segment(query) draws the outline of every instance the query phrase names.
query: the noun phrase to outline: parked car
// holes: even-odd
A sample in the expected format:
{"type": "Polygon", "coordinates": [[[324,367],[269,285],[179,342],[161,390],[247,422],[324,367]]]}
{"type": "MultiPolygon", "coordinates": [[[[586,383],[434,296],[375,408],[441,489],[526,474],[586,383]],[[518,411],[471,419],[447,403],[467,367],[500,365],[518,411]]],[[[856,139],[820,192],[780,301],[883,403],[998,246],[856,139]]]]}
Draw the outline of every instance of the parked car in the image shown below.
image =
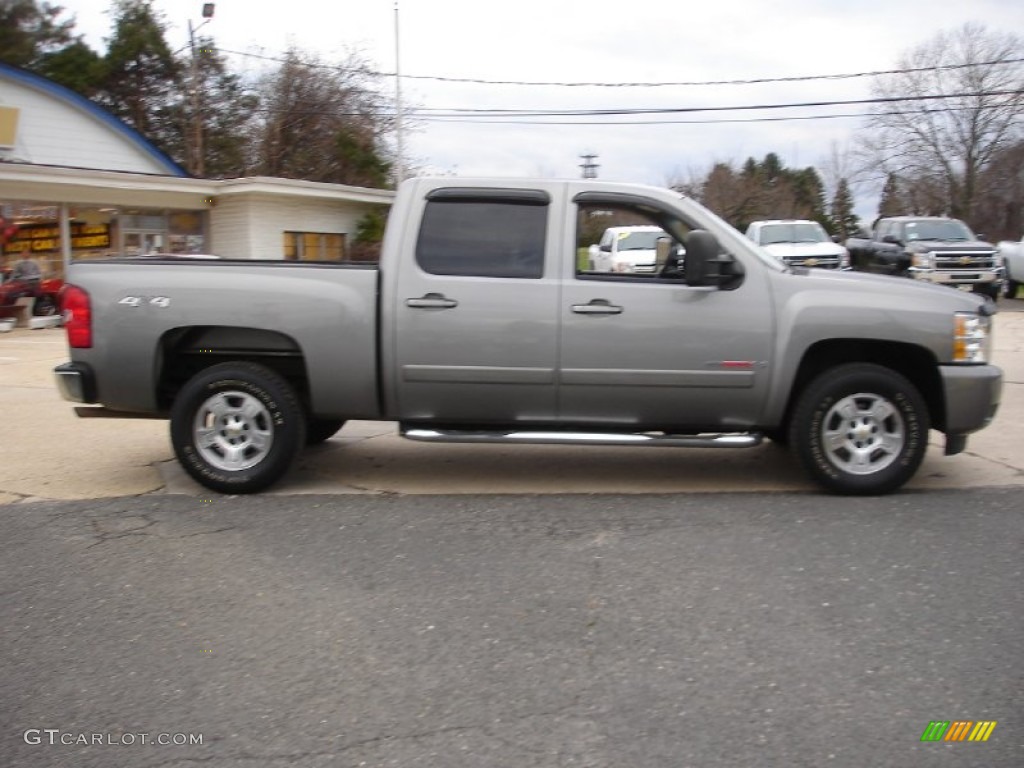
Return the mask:
{"type": "Polygon", "coordinates": [[[612,227],[605,230],[599,244],[590,246],[589,253],[590,269],[602,272],[622,272],[653,273],[656,267],[658,239],[666,237],[666,233],[660,227],[639,225],[612,227]]]}
{"type": "Polygon", "coordinates": [[[1006,280],[1004,294],[1006,298],[1015,298],[1019,287],[1024,284],[1024,238],[1020,241],[1001,241],[996,245],[1003,262],[1006,280]]]}
{"type": "Polygon", "coordinates": [[[802,266],[844,270],[849,268],[849,256],[846,248],[834,241],[820,224],[811,220],[779,219],[754,221],[747,227],[746,236],[789,266],[802,266]]]}
{"type": "Polygon", "coordinates": [[[880,218],[872,229],[846,241],[853,268],[857,270],[905,277],[983,294],[996,301],[1004,282],[1003,266],[995,247],[976,236],[964,222],[946,217],[902,216],[880,218]]]}
{"type": "Polygon", "coordinates": [[[0,273],[0,313],[11,310],[15,305],[18,299],[25,297],[34,297],[33,314],[39,316],[48,316],[56,314],[59,310],[59,297],[63,281],[56,279],[24,279],[20,277],[15,277],[12,270],[5,270],[0,273]]]}

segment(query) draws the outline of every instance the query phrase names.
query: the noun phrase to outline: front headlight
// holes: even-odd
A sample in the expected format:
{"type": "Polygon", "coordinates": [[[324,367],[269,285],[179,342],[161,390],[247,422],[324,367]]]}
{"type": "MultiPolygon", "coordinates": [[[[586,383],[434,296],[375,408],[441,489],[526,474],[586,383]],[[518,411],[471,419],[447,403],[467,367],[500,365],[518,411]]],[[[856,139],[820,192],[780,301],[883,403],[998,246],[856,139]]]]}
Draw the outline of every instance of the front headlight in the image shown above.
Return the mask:
{"type": "Polygon", "coordinates": [[[912,266],[922,269],[926,269],[930,270],[934,268],[934,254],[931,252],[926,252],[922,253],[916,253],[912,255],[912,266]]]}
{"type": "Polygon", "coordinates": [[[991,336],[991,321],[989,317],[969,312],[958,312],[954,316],[953,362],[966,363],[987,363],[989,359],[991,336]]]}

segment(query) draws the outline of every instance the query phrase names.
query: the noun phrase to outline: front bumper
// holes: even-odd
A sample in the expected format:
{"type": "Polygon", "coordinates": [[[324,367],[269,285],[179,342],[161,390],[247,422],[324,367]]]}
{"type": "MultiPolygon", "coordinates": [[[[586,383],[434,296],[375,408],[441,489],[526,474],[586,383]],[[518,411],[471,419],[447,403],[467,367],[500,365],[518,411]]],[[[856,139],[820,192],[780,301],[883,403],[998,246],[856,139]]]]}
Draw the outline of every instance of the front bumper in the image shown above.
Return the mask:
{"type": "Polygon", "coordinates": [[[1000,402],[1002,387],[1002,369],[992,365],[941,365],[940,369],[946,409],[944,431],[948,436],[963,436],[981,429],[988,425],[994,417],[1000,402]]]}
{"type": "Polygon", "coordinates": [[[988,285],[1001,282],[1003,273],[996,271],[939,271],[914,267],[909,267],[908,272],[912,278],[940,285],[959,286],[988,285]]]}

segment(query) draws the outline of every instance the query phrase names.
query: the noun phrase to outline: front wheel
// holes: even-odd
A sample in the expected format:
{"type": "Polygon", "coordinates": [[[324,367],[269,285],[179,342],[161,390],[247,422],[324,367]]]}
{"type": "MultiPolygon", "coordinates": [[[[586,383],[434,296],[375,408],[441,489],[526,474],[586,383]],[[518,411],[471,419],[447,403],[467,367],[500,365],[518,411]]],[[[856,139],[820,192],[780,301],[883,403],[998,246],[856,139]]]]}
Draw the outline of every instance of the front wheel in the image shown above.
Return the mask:
{"type": "Polygon", "coordinates": [[[975,287],[974,292],[986,296],[994,302],[998,301],[1000,294],[1000,288],[998,284],[994,283],[975,287]]]}
{"type": "Polygon", "coordinates": [[[177,458],[189,475],[206,487],[219,492],[236,494],[257,492],[268,487],[286,474],[305,443],[306,419],[292,386],[274,371],[262,365],[245,362],[230,362],[211,366],[187,381],[172,406],[170,421],[171,439],[177,458]]]}
{"type": "Polygon", "coordinates": [[[47,295],[43,295],[36,300],[33,309],[34,316],[52,316],[58,313],[58,309],[57,304],[52,296],[47,295]]]}
{"type": "Polygon", "coordinates": [[[1020,283],[1017,282],[1011,279],[1007,279],[1004,288],[1004,296],[1008,299],[1015,299],[1020,283]]]}
{"type": "Polygon", "coordinates": [[[790,439],[802,464],[813,480],[831,492],[848,495],[872,495],[890,493],[905,484],[919,468],[927,449],[929,414],[923,398],[911,382],[891,369],[872,364],[854,363],[836,367],[823,373],[808,386],[798,399],[790,426],[790,439]]]}

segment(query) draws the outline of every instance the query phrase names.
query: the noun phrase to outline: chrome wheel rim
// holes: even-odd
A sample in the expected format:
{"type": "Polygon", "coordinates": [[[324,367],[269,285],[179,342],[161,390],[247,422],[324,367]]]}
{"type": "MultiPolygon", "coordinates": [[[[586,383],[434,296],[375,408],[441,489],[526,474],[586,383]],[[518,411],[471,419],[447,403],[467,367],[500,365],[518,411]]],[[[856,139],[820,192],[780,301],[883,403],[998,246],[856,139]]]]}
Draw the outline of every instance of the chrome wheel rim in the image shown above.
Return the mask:
{"type": "Polygon", "coordinates": [[[195,445],[199,453],[206,462],[217,469],[228,471],[239,471],[248,469],[260,463],[267,456],[273,445],[273,420],[270,413],[261,401],[247,393],[239,391],[225,391],[211,397],[204,402],[198,410],[194,422],[195,445]]]}
{"type": "Polygon", "coordinates": [[[822,444],[830,462],[839,469],[854,475],[869,475],[885,469],[897,459],[903,449],[906,438],[904,421],[899,411],[888,399],[876,394],[858,393],[842,398],[831,407],[823,420],[821,430],[822,444]]]}

